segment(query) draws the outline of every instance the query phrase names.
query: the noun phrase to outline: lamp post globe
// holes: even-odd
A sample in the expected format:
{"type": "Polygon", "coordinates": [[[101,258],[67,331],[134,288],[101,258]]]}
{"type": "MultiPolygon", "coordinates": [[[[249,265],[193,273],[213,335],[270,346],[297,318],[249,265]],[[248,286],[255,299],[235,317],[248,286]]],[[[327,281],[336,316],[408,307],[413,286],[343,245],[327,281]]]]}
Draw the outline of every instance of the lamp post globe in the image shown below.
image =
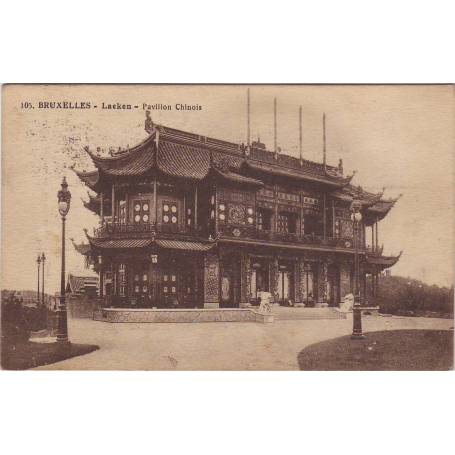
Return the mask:
{"type": "Polygon", "coordinates": [[[62,188],[57,192],[58,204],[58,210],[62,220],[62,247],[61,278],[60,301],[57,311],[57,343],[67,344],[69,343],[67,321],[67,313],[65,297],[65,228],[66,216],[69,211],[71,198],[71,194],[68,189],[68,185],[64,176],[60,187],[62,188]]]}
{"type": "Polygon", "coordinates": [[[354,254],[354,295],[353,318],[353,329],[351,339],[361,339],[365,338],[362,331],[361,310],[359,278],[360,269],[359,258],[359,225],[362,219],[361,211],[362,206],[360,202],[354,200],[351,205],[351,219],[353,223],[353,237],[355,249],[354,254]]]}

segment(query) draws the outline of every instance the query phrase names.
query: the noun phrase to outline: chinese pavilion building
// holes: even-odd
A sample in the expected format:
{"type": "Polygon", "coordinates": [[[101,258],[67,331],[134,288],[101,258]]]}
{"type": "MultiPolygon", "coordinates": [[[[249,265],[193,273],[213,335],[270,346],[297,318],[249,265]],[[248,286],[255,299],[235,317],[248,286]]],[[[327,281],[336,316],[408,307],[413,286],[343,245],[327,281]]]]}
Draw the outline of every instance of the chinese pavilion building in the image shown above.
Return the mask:
{"type": "Polygon", "coordinates": [[[91,236],[86,232],[88,242],[75,246],[99,275],[99,293],[105,307],[172,308],[230,308],[254,305],[261,290],[270,292],[275,302],[311,306],[338,306],[345,295],[353,292],[354,276],[354,245],[350,206],[353,200],[360,201],[362,217],[359,232],[360,289],[362,301],[374,299],[380,271],[395,264],[399,257],[384,257],[379,246],[378,225],[397,201],[383,199],[381,194],[372,194],[350,184],[352,176],[343,176],[342,162],[336,167],[269,151],[259,141],[245,146],[153,124],[148,116],[146,127],[148,137],[135,147],[102,156],[86,147],[96,169],[90,172],[76,172],[80,179],[92,192],[84,205],[100,217],[100,225],[91,236]],[[372,286],[367,286],[367,275],[371,276],[372,286]],[[371,245],[366,244],[371,230],[371,245]]]}

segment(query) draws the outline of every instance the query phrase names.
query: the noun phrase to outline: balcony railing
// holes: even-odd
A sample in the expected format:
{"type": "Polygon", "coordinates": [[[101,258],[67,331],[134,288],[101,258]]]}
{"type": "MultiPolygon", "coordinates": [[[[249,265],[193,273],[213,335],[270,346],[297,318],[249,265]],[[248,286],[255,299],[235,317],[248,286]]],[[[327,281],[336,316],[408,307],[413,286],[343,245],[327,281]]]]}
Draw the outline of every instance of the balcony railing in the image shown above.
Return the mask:
{"type": "MultiPolygon", "coordinates": [[[[268,241],[298,243],[318,246],[348,249],[352,250],[354,246],[353,238],[338,238],[316,234],[308,234],[286,233],[258,229],[253,226],[233,228],[228,225],[224,225],[218,234],[224,237],[230,237],[242,239],[250,239],[268,241]]],[[[94,230],[95,237],[127,237],[131,236],[136,237],[150,237],[158,233],[192,236],[191,235],[202,237],[201,229],[196,230],[192,227],[175,224],[154,223],[140,224],[125,224],[117,222],[114,223],[110,222],[94,230]]],[[[360,246],[359,250],[378,255],[382,255],[382,248],[373,248],[369,246],[360,246]]]]}
{"type": "Polygon", "coordinates": [[[381,256],[383,252],[384,246],[382,245],[377,247],[375,246],[367,245],[366,248],[366,252],[372,255],[374,255],[381,256]]]}
{"type": "MultiPolygon", "coordinates": [[[[225,237],[232,237],[253,239],[274,242],[280,242],[299,243],[318,246],[322,246],[347,249],[354,249],[354,243],[352,238],[338,238],[316,234],[285,233],[259,229],[252,227],[239,227],[235,229],[228,226],[223,226],[221,234],[225,237]]],[[[359,251],[365,251],[365,246],[360,246],[359,251]]]]}
{"type": "Polygon", "coordinates": [[[131,234],[136,235],[136,234],[148,236],[157,233],[184,234],[195,234],[198,232],[191,227],[175,224],[153,223],[146,223],[128,224],[116,222],[106,223],[102,226],[94,230],[95,237],[123,236],[125,234],[131,234]]]}

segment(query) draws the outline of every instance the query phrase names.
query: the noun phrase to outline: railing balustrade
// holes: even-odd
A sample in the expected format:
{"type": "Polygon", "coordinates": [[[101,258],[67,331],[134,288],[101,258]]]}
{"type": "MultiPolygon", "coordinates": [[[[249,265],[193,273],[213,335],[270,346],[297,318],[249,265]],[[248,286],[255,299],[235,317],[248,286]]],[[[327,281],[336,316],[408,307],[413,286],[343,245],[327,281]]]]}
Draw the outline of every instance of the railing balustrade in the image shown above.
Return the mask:
{"type": "MultiPolygon", "coordinates": [[[[257,239],[267,241],[272,241],[298,243],[312,245],[329,246],[337,248],[354,249],[354,243],[352,238],[339,238],[314,234],[306,234],[277,232],[250,227],[248,228],[240,229],[241,233],[238,237],[243,238],[257,239]]],[[[122,237],[129,234],[138,235],[151,235],[158,233],[196,235],[202,236],[201,229],[196,231],[192,226],[186,226],[178,224],[150,223],[138,224],[128,224],[117,222],[109,222],[96,229],[94,235],[99,238],[115,236],[122,237]]],[[[377,248],[369,246],[361,246],[360,250],[373,254],[381,255],[383,247],[377,248]]],[[[234,236],[232,229],[224,229],[222,235],[225,236],[234,236]]]]}

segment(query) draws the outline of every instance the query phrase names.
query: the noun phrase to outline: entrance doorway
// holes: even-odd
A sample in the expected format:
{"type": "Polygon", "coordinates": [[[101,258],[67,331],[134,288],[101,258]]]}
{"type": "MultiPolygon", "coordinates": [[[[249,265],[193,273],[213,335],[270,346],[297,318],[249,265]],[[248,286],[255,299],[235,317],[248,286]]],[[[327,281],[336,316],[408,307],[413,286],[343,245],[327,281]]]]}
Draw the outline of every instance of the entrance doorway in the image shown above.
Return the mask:
{"type": "Polygon", "coordinates": [[[250,294],[251,303],[259,305],[259,292],[263,291],[266,292],[270,292],[269,267],[269,262],[264,259],[260,259],[252,258],[251,261],[251,279],[250,284],[251,296],[250,294]]]}
{"type": "Polygon", "coordinates": [[[280,262],[278,265],[278,295],[279,301],[284,302],[294,299],[294,268],[292,263],[286,262],[280,262]]]}
{"type": "Polygon", "coordinates": [[[220,307],[227,308],[232,308],[239,307],[240,299],[240,258],[234,256],[230,256],[223,259],[221,266],[220,291],[220,307]]]}

